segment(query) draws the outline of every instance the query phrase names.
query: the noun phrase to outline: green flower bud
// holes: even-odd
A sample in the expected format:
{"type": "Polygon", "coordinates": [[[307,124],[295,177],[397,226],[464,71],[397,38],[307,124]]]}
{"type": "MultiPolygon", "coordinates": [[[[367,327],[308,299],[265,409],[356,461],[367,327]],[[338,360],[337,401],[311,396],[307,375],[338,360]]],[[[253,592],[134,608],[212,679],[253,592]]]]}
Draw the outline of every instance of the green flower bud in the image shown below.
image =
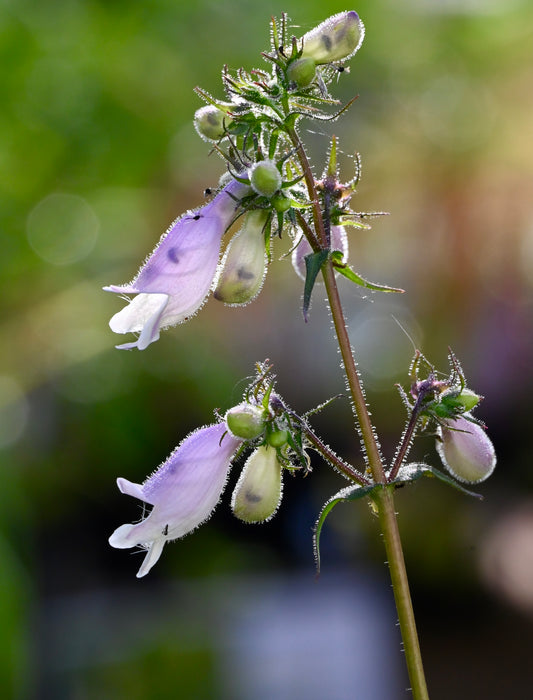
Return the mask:
{"type": "Polygon", "coordinates": [[[436,415],[442,418],[448,419],[452,419],[463,413],[470,411],[477,405],[482,397],[476,394],[472,391],[468,389],[464,389],[460,394],[443,394],[439,403],[434,406],[433,410],[436,415]]]}
{"type": "Polygon", "coordinates": [[[207,105],[195,111],[194,121],[195,127],[200,136],[207,139],[217,141],[225,135],[225,129],[232,120],[225,112],[213,105],[207,105]]]}
{"type": "Polygon", "coordinates": [[[277,510],[281,499],[282,483],[281,475],[282,467],[277,457],[276,451],[273,447],[259,446],[248,459],[238,481],[232,496],[232,510],[239,519],[249,523],[256,523],[265,521],[271,518],[277,510]]]}
{"type": "Polygon", "coordinates": [[[463,389],[458,396],[454,397],[454,401],[458,407],[461,407],[463,411],[467,412],[470,411],[478,404],[482,397],[469,389],[463,389]]]}
{"type": "Polygon", "coordinates": [[[317,65],[330,63],[347,59],[353,55],[359,48],[364,38],[364,26],[355,11],[340,13],[330,17],[301,38],[302,46],[302,58],[312,58],[317,65]]]}
{"type": "Polygon", "coordinates": [[[291,208],[292,202],[290,198],[286,196],[281,192],[274,195],[271,199],[271,203],[276,211],[279,213],[283,213],[287,211],[291,208]]]}
{"type": "Polygon", "coordinates": [[[482,426],[469,420],[465,417],[461,416],[453,420],[446,421],[447,427],[439,427],[439,439],[436,444],[438,452],[444,465],[453,476],[461,481],[473,483],[483,481],[491,475],[496,465],[496,457],[493,445],[482,426]]]}
{"type": "Polygon", "coordinates": [[[304,88],[310,85],[314,79],[316,74],[316,64],[312,57],[303,57],[292,62],[287,69],[287,76],[288,80],[296,84],[297,87],[304,88]]]}
{"type": "Polygon", "coordinates": [[[267,434],[267,443],[271,446],[275,448],[280,448],[286,444],[288,440],[289,434],[287,430],[277,430],[267,434]]]}
{"type": "Polygon", "coordinates": [[[232,239],[226,251],[220,266],[220,273],[214,293],[215,298],[228,304],[235,305],[248,303],[259,293],[265,276],[267,262],[265,252],[263,229],[268,217],[268,212],[261,210],[253,210],[246,215],[244,226],[232,239]]]}
{"type": "Polygon", "coordinates": [[[250,440],[259,436],[264,432],[265,426],[265,413],[264,409],[258,406],[246,403],[242,403],[227,411],[225,418],[227,426],[231,433],[237,437],[250,440]]]}
{"type": "Polygon", "coordinates": [[[249,174],[251,185],[253,189],[257,194],[270,198],[280,189],[282,182],[282,178],[280,173],[274,162],[270,160],[264,160],[256,163],[250,169],[249,174]]]}

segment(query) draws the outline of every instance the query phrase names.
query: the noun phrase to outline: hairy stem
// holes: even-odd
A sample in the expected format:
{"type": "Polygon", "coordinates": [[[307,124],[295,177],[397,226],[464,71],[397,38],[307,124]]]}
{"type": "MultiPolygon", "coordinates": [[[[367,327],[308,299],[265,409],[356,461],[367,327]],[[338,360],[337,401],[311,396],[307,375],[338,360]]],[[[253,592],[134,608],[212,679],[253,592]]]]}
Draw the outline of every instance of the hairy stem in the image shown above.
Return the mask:
{"type": "MultiPolygon", "coordinates": [[[[377,507],[387,555],[406,659],[414,700],[428,700],[428,696],[407,575],[392,493],[389,488],[376,489],[375,503],[377,507]]],[[[322,271],[333,322],[357,421],[357,425],[363,444],[364,451],[368,462],[367,470],[375,483],[385,485],[387,481],[383,462],[366,403],[347,329],[342,305],[331,260],[328,258],[323,265],[322,271]]],[[[292,127],[288,133],[295,148],[302,168],[312,207],[316,236],[324,250],[328,246],[323,214],[313,175],[305,150],[296,130],[292,127]]]]}
{"type": "Polygon", "coordinates": [[[301,427],[303,433],[309,442],[318,453],[328,462],[349,479],[357,483],[362,486],[368,486],[370,483],[369,479],[337,456],[307,425],[303,424],[301,427]]]}
{"type": "Polygon", "coordinates": [[[380,523],[384,541],[399,622],[404,648],[405,657],[414,700],[425,700],[429,699],[422,660],[406,569],[393,499],[393,494],[389,487],[380,491],[376,498],[379,514],[380,523]]]}
{"type": "Polygon", "coordinates": [[[402,440],[397,451],[394,463],[388,476],[389,483],[395,479],[410,449],[419,417],[419,411],[415,408],[410,417],[409,421],[402,437],[402,440]]]}

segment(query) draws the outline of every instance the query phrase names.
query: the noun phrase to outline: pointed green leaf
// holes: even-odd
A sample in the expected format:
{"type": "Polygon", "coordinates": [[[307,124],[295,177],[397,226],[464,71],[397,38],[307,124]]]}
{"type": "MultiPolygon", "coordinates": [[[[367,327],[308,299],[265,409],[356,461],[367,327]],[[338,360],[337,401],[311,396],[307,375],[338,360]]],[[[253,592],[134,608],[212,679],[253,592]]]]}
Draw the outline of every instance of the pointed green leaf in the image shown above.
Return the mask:
{"type": "Polygon", "coordinates": [[[347,265],[342,262],[342,251],[333,251],[331,257],[334,268],[341,274],[354,283],[358,285],[375,291],[392,292],[402,293],[405,291],[398,288],[394,288],[386,285],[382,285],[370,282],[360,276],[347,265]]]}
{"type": "Polygon", "coordinates": [[[376,490],[383,488],[383,484],[374,484],[362,487],[357,485],[353,486],[348,486],[341,490],[330,499],[326,503],[323,507],[315,526],[313,536],[313,545],[317,575],[320,571],[320,534],[326,518],[331,511],[339,502],[343,502],[357,500],[366,497],[371,497],[371,493],[376,490]]]}
{"type": "Polygon", "coordinates": [[[466,495],[479,499],[483,499],[482,495],[467,489],[448,475],[438,469],[423,463],[413,463],[403,466],[400,470],[397,477],[391,484],[404,484],[418,480],[422,476],[434,477],[451,487],[466,495]]]}
{"type": "Polygon", "coordinates": [[[312,291],[318,275],[323,264],[328,257],[329,252],[326,248],[317,252],[308,254],[304,259],[306,267],[306,276],[304,288],[303,311],[304,320],[307,322],[312,291]]]}

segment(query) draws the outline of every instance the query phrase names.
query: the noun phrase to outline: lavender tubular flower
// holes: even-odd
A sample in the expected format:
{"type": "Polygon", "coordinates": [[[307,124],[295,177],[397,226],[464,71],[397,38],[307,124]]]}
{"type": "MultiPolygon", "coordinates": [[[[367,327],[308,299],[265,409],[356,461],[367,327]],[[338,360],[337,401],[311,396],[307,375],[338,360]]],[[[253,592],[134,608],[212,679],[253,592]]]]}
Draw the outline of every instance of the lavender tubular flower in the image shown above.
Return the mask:
{"type": "Polygon", "coordinates": [[[117,333],[141,332],[139,338],[134,342],[118,345],[119,350],[137,347],[140,351],[159,338],[160,330],[185,321],[202,306],[212,286],[219,261],[222,237],[234,216],[238,205],[236,200],[249,190],[247,186],[232,180],[212,201],[199,210],[186,214],[174,222],[139,271],[135,279],[130,284],[106,286],[103,290],[123,294],[138,294],[126,307],[112,317],[109,324],[112,330],[117,333]]]}
{"type": "Polygon", "coordinates": [[[219,501],[227,479],[232,459],[242,442],[227,432],[226,424],[222,422],[201,428],[187,436],[164,463],[140,486],[121,477],[116,481],[121,492],[135,497],[153,506],[151,513],[137,524],[125,524],[116,529],[109,539],[110,545],[116,548],[130,548],[140,544],[147,548],[147,553],[136,577],[145,576],[159,558],[166,542],[182,537],[193,530],[208,518],[219,501]]]}
{"type": "Polygon", "coordinates": [[[455,419],[445,421],[449,428],[440,426],[439,431],[440,438],[437,442],[437,450],[444,465],[452,475],[461,481],[475,483],[485,480],[492,474],[496,464],[496,457],[493,445],[483,427],[462,416],[455,419]]]}

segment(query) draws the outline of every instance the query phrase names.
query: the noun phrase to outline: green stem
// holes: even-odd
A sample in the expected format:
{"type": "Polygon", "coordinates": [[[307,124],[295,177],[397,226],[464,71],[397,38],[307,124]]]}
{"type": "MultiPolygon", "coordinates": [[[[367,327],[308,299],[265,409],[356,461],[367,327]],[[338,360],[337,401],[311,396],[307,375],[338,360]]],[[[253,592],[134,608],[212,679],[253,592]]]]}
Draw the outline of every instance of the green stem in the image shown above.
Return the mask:
{"type": "MultiPolygon", "coordinates": [[[[392,493],[389,488],[376,489],[375,503],[377,507],[384,540],[403,642],[407,666],[414,700],[428,700],[428,696],[407,575],[392,493]]],[[[359,430],[368,462],[367,470],[371,475],[375,483],[386,484],[386,476],[383,462],[366,403],[347,329],[342,305],[331,260],[328,258],[322,268],[323,276],[338,343],[341,354],[359,430]]],[[[296,130],[293,128],[288,130],[288,134],[297,152],[312,205],[313,219],[317,237],[322,247],[327,249],[327,241],[320,201],[306,152],[296,130]]]]}
{"type": "MultiPolygon", "coordinates": [[[[404,648],[407,666],[414,700],[428,700],[428,695],[405,564],[392,493],[388,488],[377,490],[376,502],[385,545],[404,648]]],[[[386,477],[381,456],[365,400],[348,334],[331,259],[324,264],[323,272],[328,298],[355,412],[368,461],[368,467],[375,483],[386,483],[386,477]]]]}
{"type": "Polygon", "coordinates": [[[362,486],[367,486],[371,483],[368,478],[338,457],[305,423],[301,423],[300,426],[302,431],[309,442],[322,457],[347,478],[362,486]]]}
{"type": "Polygon", "coordinates": [[[395,510],[392,491],[388,487],[379,491],[375,498],[378,506],[379,516],[384,541],[403,643],[406,662],[414,700],[428,700],[429,698],[424,672],[416,625],[401,542],[395,510]]]}

